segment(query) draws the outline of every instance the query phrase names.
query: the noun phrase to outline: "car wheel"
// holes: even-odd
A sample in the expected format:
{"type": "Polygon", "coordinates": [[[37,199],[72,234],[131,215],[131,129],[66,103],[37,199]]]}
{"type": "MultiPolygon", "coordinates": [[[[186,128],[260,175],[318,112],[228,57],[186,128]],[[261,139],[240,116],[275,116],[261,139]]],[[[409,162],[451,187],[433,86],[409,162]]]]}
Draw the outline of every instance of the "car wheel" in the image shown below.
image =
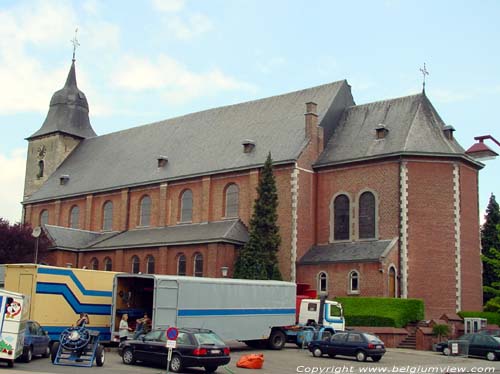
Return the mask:
{"type": "Polygon", "coordinates": [[[183,367],[181,358],[178,354],[174,354],[170,362],[170,370],[173,372],[177,373],[181,371],[183,367]]]}
{"type": "Polygon", "coordinates": [[[47,345],[47,347],[45,349],[44,353],[42,355],[43,358],[46,358],[50,357],[51,350],[49,345],[47,345]]]}
{"type": "Polygon", "coordinates": [[[133,351],[129,348],[125,348],[122,354],[122,360],[124,364],[131,365],[135,363],[136,361],[133,351]]]}
{"type": "Polygon", "coordinates": [[[22,357],[22,361],[27,363],[31,361],[33,356],[33,350],[31,346],[24,348],[22,357]]]}
{"type": "Polygon", "coordinates": [[[356,354],[356,360],[360,362],[366,361],[366,356],[365,352],[361,351],[357,351],[356,354]]]}
{"type": "Polygon", "coordinates": [[[269,338],[268,343],[269,348],[275,350],[281,350],[284,346],[286,342],[286,337],[284,333],[282,331],[278,330],[274,330],[269,338]]]}
{"type": "Polygon", "coordinates": [[[488,352],[486,356],[486,358],[490,361],[495,361],[496,359],[496,354],[493,352],[488,352]]]}
{"type": "Polygon", "coordinates": [[[321,357],[323,355],[322,350],[318,347],[314,347],[312,351],[313,356],[316,357],[321,357]]]}
{"type": "Polygon", "coordinates": [[[450,348],[449,347],[445,347],[443,350],[443,355],[448,356],[451,354],[450,348]]]}
{"type": "Polygon", "coordinates": [[[214,365],[210,366],[211,365],[204,367],[206,372],[208,373],[212,373],[216,371],[218,367],[219,366],[214,365]]]}
{"type": "Polygon", "coordinates": [[[382,356],[378,356],[379,355],[375,356],[372,356],[372,360],[375,362],[379,362],[381,360],[382,356]]]}
{"type": "Polygon", "coordinates": [[[59,342],[54,342],[51,349],[51,359],[52,363],[54,363],[56,359],[60,344],[59,342]]]}
{"type": "Polygon", "coordinates": [[[96,365],[99,367],[103,366],[105,361],[105,351],[103,346],[99,344],[96,350],[96,358],[95,356],[96,365]]]}

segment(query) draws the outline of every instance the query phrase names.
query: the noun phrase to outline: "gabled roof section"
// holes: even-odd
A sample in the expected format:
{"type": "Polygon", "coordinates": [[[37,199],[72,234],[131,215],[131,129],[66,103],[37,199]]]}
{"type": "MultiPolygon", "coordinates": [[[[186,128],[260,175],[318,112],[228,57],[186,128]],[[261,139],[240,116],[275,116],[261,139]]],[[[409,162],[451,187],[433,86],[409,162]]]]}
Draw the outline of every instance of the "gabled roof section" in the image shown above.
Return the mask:
{"type": "Polygon", "coordinates": [[[49,111],[45,120],[40,129],[28,138],[28,140],[58,132],[68,134],[80,138],[87,138],[96,136],[89,120],[89,108],[87,100],[84,93],[78,89],[77,85],[75,67],[75,60],[73,60],[65,85],[61,90],[55,92],[50,102],[49,111]]]}
{"type": "Polygon", "coordinates": [[[312,101],[318,104],[318,115],[320,123],[326,116],[329,122],[333,115],[329,109],[340,90],[351,92],[346,80],[268,98],[199,112],[143,126],[83,140],[39,190],[24,202],[32,202],[120,188],[126,186],[140,185],[222,172],[262,166],[270,150],[275,164],[294,162],[299,156],[306,144],[305,133],[305,103],[312,101]],[[251,139],[256,144],[252,152],[244,153],[242,143],[243,139],[251,139]],[[162,168],[157,167],[158,155],[167,155],[169,164],[162,168]],[[70,183],[60,186],[58,175],[71,175],[70,183]]]}
{"type": "Polygon", "coordinates": [[[360,160],[388,155],[405,153],[418,154],[464,156],[464,150],[457,141],[448,139],[444,136],[443,131],[445,124],[440,117],[426,96],[422,93],[415,95],[350,107],[345,110],[341,120],[316,165],[319,166],[360,160]],[[375,129],[383,125],[386,132],[385,137],[381,139],[377,138],[375,129]]]}
{"type": "Polygon", "coordinates": [[[397,238],[390,240],[385,240],[365,241],[342,243],[333,243],[326,245],[319,245],[311,247],[307,253],[298,261],[299,265],[312,265],[333,263],[356,262],[379,262],[383,260],[394,247],[397,242],[397,238]]]}
{"type": "Polygon", "coordinates": [[[51,243],[51,248],[75,250],[80,250],[86,248],[92,244],[119,234],[118,232],[108,233],[95,232],[50,225],[42,226],[44,231],[51,243]]]}

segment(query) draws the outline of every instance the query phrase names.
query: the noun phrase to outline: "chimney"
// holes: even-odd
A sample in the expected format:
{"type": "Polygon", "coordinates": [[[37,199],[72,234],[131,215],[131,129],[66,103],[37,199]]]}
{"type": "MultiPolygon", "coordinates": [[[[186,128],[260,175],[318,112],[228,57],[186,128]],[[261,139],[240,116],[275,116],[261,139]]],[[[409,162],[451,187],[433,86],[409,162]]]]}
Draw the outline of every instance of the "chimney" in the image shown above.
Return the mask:
{"type": "Polygon", "coordinates": [[[452,127],[454,126],[446,126],[443,128],[443,132],[446,138],[451,141],[454,139],[453,134],[453,132],[456,130],[452,127]]]}
{"type": "Polygon", "coordinates": [[[318,118],[317,111],[317,104],[313,102],[307,102],[306,105],[305,122],[306,138],[310,138],[309,139],[313,137],[313,135],[317,135],[318,118]]]}
{"type": "Polygon", "coordinates": [[[64,174],[60,176],[60,185],[65,185],[69,182],[70,178],[70,176],[65,174],[64,174]]]}

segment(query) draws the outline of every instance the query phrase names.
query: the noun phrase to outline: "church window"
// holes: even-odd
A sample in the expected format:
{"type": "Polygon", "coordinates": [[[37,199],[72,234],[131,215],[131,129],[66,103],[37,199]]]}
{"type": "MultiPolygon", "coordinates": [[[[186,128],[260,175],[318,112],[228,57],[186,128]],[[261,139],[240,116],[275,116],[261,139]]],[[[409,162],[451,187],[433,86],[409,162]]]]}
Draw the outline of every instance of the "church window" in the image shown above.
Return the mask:
{"type": "Polygon", "coordinates": [[[107,257],[104,260],[104,270],[107,271],[111,271],[112,269],[112,262],[111,258],[107,257]]]}
{"type": "Polygon", "coordinates": [[[349,225],[350,227],[350,204],[349,199],[347,195],[342,194],[337,196],[334,200],[333,213],[334,211],[334,240],[349,240],[350,234],[349,225]]]}
{"type": "Polygon", "coordinates": [[[375,238],[376,233],[375,226],[375,197],[373,193],[369,192],[364,192],[360,195],[359,202],[359,239],[371,239],[375,238]]]}
{"type": "Polygon", "coordinates": [[[358,271],[354,270],[349,273],[349,293],[359,293],[359,275],[358,271]]]}
{"type": "Polygon", "coordinates": [[[94,258],[91,259],[90,265],[90,269],[93,270],[98,270],[99,268],[99,263],[98,259],[94,257],[94,258]]]}
{"type": "Polygon", "coordinates": [[[203,255],[199,253],[194,256],[194,276],[197,277],[203,277],[203,255]]]}
{"type": "Polygon", "coordinates": [[[140,204],[140,219],[139,226],[149,226],[150,224],[151,208],[151,198],[147,195],[146,195],[141,199],[140,204]]]}
{"type": "Polygon", "coordinates": [[[226,188],[225,205],[225,217],[227,218],[238,217],[239,203],[239,187],[235,184],[231,184],[226,188]]]}
{"type": "Polygon", "coordinates": [[[38,163],[38,169],[37,178],[42,178],[44,175],[44,162],[43,160],[39,160],[38,163]]]}
{"type": "Polygon", "coordinates": [[[319,293],[327,293],[328,291],[328,277],[326,272],[321,272],[319,273],[318,274],[318,286],[317,288],[319,293]]]}
{"type": "Polygon", "coordinates": [[[72,207],[70,213],[70,219],[69,226],[74,229],[78,229],[79,227],[79,207],[75,205],[75,206],[72,207]]]}
{"type": "Polygon", "coordinates": [[[132,273],[136,274],[140,272],[140,261],[138,257],[139,256],[133,256],[132,259],[132,273]]]}
{"type": "Polygon", "coordinates": [[[154,257],[150,255],[150,256],[147,257],[146,262],[146,273],[149,274],[154,274],[155,270],[155,261],[154,257]]]}
{"type": "Polygon", "coordinates": [[[396,274],[396,270],[394,266],[390,266],[389,268],[388,277],[388,281],[389,297],[394,298],[396,297],[397,293],[397,288],[396,290],[397,285],[396,280],[397,279],[396,274]]]}
{"type": "Polygon", "coordinates": [[[185,190],[182,194],[181,201],[181,212],[180,221],[183,222],[191,222],[192,220],[192,212],[193,202],[192,191],[188,189],[189,190],[185,190]]]}
{"type": "Polygon", "coordinates": [[[180,254],[178,258],[177,265],[177,275],[185,276],[186,274],[186,257],[184,254],[180,254]]]}
{"type": "Polygon", "coordinates": [[[43,210],[40,215],[40,226],[45,225],[49,224],[48,223],[49,218],[49,214],[47,210],[43,210]]]}
{"type": "Polygon", "coordinates": [[[105,231],[111,231],[113,227],[113,203],[110,201],[108,201],[104,204],[103,209],[103,217],[102,230],[105,231]]]}

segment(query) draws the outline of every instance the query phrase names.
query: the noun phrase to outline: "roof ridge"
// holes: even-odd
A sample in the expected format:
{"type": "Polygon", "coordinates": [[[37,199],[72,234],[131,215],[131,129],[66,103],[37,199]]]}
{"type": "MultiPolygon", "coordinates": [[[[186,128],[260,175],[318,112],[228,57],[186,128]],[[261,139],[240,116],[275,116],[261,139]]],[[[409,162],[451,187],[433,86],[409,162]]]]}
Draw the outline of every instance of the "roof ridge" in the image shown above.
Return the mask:
{"type": "Polygon", "coordinates": [[[389,102],[401,101],[406,100],[410,98],[417,98],[425,96],[423,93],[418,93],[416,94],[415,94],[388,99],[380,100],[362,104],[359,104],[347,107],[345,110],[355,109],[364,107],[372,105],[384,105],[389,102]]]}

